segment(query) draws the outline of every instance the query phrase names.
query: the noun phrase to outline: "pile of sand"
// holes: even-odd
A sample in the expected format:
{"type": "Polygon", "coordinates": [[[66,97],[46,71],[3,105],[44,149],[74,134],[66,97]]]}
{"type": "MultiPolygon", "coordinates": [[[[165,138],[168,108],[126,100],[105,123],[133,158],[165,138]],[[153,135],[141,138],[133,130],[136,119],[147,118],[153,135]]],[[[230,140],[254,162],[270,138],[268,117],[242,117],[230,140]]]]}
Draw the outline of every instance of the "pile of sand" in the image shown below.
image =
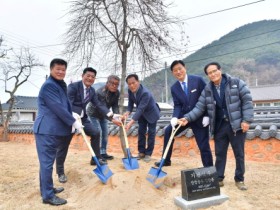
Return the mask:
{"type": "MultiPolygon", "coordinates": [[[[1,163],[0,178],[0,209],[71,209],[124,210],[128,209],[137,210],[156,209],[167,210],[178,209],[174,202],[174,196],[181,196],[180,171],[186,169],[201,167],[200,159],[196,159],[172,158],[172,167],[164,167],[163,169],[167,174],[165,185],[158,189],[145,179],[149,170],[153,164],[159,157],[154,158],[149,164],[139,160],[140,169],[132,171],[125,170],[122,163],[122,154],[115,154],[115,159],[109,162],[109,168],[115,173],[105,186],[92,171],[95,167],[89,165],[90,155],[89,151],[84,151],[70,150],[65,165],[68,182],[64,184],[58,183],[57,177],[54,171],[54,178],[55,186],[62,186],[66,189],[59,196],[68,200],[68,204],[63,206],[55,207],[48,205],[42,203],[39,191],[38,168],[38,160],[36,152],[35,145],[27,145],[22,143],[8,142],[0,142],[0,159],[1,163]]],[[[230,209],[234,210],[239,209],[280,209],[280,164],[250,162],[246,162],[246,183],[249,188],[249,191],[241,191],[236,188],[234,184],[233,177],[235,166],[234,161],[230,160],[227,165],[226,172],[225,186],[221,188],[221,192],[229,196],[229,200],[221,205],[208,208],[211,209],[230,209]]]]}

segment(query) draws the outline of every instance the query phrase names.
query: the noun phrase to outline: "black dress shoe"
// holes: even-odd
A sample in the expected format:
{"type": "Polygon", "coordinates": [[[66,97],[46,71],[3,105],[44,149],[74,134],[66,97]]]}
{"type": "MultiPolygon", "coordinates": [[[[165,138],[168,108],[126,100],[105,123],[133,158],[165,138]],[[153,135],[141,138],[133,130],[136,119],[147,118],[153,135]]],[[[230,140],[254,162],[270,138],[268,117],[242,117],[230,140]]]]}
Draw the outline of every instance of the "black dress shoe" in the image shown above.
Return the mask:
{"type": "Polygon", "coordinates": [[[65,190],[64,189],[63,187],[59,187],[57,188],[53,188],[54,192],[54,194],[57,194],[65,190]]]}
{"type": "MultiPolygon", "coordinates": [[[[98,160],[101,166],[102,165],[106,165],[107,163],[107,161],[101,158],[98,159],[98,160]]],[[[95,159],[91,159],[90,164],[91,165],[97,165],[94,160],[95,159]]]]}
{"type": "Polygon", "coordinates": [[[114,157],[110,155],[109,156],[106,152],[106,154],[101,154],[101,157],[106,160],[110,160],[114,159],[114,157]]]}
{"type": "MultiPolygon", "coordinates": [[[[171,161],[165,161],[163,165],[164,166],[171,166],[171,161]]],[[[160,166],[161,161],[157,162],[155,162],[155,166],[158,167],[160,166]]]]}
{"type": "Polygon", "coordinates": [[[50,199],[44,200],[43,198],[43,202],[44,204],[57,205],[55,206],[59,205],[62,205],[67,203],[67,200],[60,198],[55,195],[53,195],[55,196],[50,199]]]}
{"type": "Polygon", "coordinates": [[[58,177],[59,182],[62,183],[66,183],[67,181],[67,176],[64,174],[59,174],[58,177]]]}

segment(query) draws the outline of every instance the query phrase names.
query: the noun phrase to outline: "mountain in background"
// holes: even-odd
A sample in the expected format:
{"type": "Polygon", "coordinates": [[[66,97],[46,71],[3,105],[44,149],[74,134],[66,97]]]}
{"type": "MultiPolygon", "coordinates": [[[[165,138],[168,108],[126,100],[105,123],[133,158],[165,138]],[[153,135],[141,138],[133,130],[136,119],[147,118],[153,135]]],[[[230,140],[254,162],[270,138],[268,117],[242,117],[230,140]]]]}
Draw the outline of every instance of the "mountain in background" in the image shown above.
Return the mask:
{"type": "MultiPolygon", "coordinates": [[[[206,64],[213,61],[217,61],[221,64],[223,72],[225,72],[242,79],[250,86],[273,84],[280,84],[280,20],[265,20],[248,24],[247,24],[236,29],[204,47],[182,60],[186,63],[188,73],[203,76],[208,81],[204,73],[203,69],[206,64]]],[[[143,84],[152,91],[157,100],[162,102],[162,98],[165,98],[165,69],[164,69],[144,79],[143,84]]],[[[167,72],[168,80],[169,101],[171,100],[170,87],[175,81],[168,66],[167,72]]],[[[214,26],[212,30],[216,30],[214,26]]]]}

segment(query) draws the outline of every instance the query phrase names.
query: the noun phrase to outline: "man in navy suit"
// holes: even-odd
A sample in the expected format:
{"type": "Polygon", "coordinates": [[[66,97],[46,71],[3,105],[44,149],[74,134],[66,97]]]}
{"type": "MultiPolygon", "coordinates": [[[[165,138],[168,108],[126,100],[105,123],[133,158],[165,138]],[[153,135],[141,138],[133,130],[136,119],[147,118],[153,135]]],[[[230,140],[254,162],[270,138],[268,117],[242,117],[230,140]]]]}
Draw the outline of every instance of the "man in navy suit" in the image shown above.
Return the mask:
{"type": "Polygon", "coordinates": [[[67,62],[61,59],[53,59],[50,64],[50,76],[41,87],[38,98],[38,114],[34,123],[34,133],[36,141],[36,147],[40,164],[40,172],[39,176],[40,180],[40,189],[41,195],[45,204],[58,205],[62,205],[67,203],[66,199],[58,198],[55,194],[62,192],[65,188],[54,188],[52,176],[53,166],[56,156],[58,148],[72,137],[71,130],[72,130],[72,126],[78,130],[82,128],[82,124],[73,117],[72,114],[71,106],[67,97],[67,88],[66,84],[63,80],[66,74],[67,62]]]}
{"type": "Polygon", "coordinates": [[[131,74],[127,76],[126,81],[128,85],[129,90],[128,91],[128,106],[127,111],[124,115],[124,117],[128,117],[133,110],[134,103],[136,106],[136,111],[132,117],[130,121],[126,126],[127,130],[133,125],[135,121],[138,121],[138,144],[139,158],[143,159],[145,162],[149,162],[151,160],[151,156],[154,148],[156,131],[156,127],[157,121],[160,117],[160,110],[153,97],[149,90],[148,90],[140,84],[138,77],[139,76],[135,74],[131,74]],[[146,145],[146,137],[147,127],[148,129],[148,135],[147,148],[146,145]]]}
{"type": "MultiPolygon", "coordinates": [[[[95,153],[101,165],[107,164],[107,160],[103,159],[100,153],[100,133],[99,129],[90,122],[86,113],[86,106],[90,101],[94,107],[96,107],[99,112],[105,117],[110,120],[119,118],[112,112],[107,108],[105,104],[101,103],[98,99],[97,95],[92,85],[94,83],[97,72],[96,70],[90,67],[83,69],[82,80],[74,83],[69,84],[68,89],[68,96],[73,112],[80,116],[83,124],[85,133],[91,137],[91,146],[95,153]]],[[[96,164],[93,158],[90,158],[90,165],[96,165],[96,164]]],[[[119,126],[121,122],[117,120],[113,122],[119,126]]],[[[67,152],[59,155],[66,158],[67,152]]],[[[69,147],[69,144],[64,146],[69,147]]]]}
{"type": "MultiPolygon", "coordinates": [[[[171,124],[165,129],[164,140],[164,151],[166,147],[171,134],[172,130],[177,124],[178,119],[182,118],[183,116],[194,108],[206,84],[202,78],[198,76],[192,75],[187,75],[187,70],[183,61],[181,60],[175,60],[171,65],[171,70],[173,75],[178,81],[175,82],[171,88],[171,93],[173,98],[174,106],[173,116],[171,120],[171,124]]],[[[211,151],[209,143],[209,118],[203,114],[201,117],[194,122],[188,124],[179,128],[176,134],[178,134],[189,127],[192,129],[198,146],[200,151],[202,162],[204,167],[213,166],[213,160],[211,151]]],[[[164,166],[171,166],[171,158],[174,139],[173,140],[168,153],[165,161],[164,166]]],[[[161,162],[156,162],[155,164],[158,168],[161,162]]]]}

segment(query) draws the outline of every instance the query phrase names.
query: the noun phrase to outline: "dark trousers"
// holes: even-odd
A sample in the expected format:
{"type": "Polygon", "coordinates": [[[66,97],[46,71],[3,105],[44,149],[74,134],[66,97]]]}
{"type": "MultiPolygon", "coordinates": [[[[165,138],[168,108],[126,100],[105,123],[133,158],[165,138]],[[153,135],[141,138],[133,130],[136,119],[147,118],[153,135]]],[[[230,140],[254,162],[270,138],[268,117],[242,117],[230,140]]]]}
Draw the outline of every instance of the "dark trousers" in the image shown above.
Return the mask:
{"type": "Polygon", "coordinates": [[[239,131],[235,133],[232,130],[230,123],[228,122],[223,121],[223,122],[218,130],[219,131],[214,134],[215,148],[216,161],[215,165],[217,170],[219,180],[223,180],[225,176],[224,175],[226,164],[228,147],[230,142],[235,158],[236,164],[235,175],[234,177],[235,181],[244,181],[245,165],[244,156],[244,150],[246,133],[239,131]]]}
{"type": "Polygon", "coordinates": [[[35,134],[36,143],[36,147],[38,155],[40,167],[39,175],[40,185],[40,189],[41,195],[44,200],[49,199],[50,199],[54,196],[53,185],[52,172],[53,174],[53,166],[56,156],[58,147],[62,144],[69,139],[69,136],[57,136],[51,135],[35,134]]]}
{"type": "Polygon", "coordinates": [[[95,154],[98,158],[101,158],[100,151],[100,130],[96,127],[89,121],[87,117],[83,117],[85,118],[82,118],[82,123],[84,127],[85,134],[88,136],[90,136],[91,146],[95,154]]]}
{"type": "MultiPolygon", "coordinates": [[[[213,159],[210,147],[209,140],[209,131],[208,127],[202,128],[196,126],[192,126],[191,128],[192,128],[196,141],[198,148],[199,148],[201,157],[202,163],[204,167],[213,166],[213,159]]],[[[170,125],[165,129],[164,139],[164,143],[163,154],[167,145],[172,132],[172,126],[170,125]]],[[[167,154],[166,161],[171,161],[172,151],[173,149],[174,139],[173,139],[168,152],[167,154]]],[[[191,126],[188,123],[188,125],[180,127],[178,131],[176,132],[175,136],[183,131],[189,127],[191,126]]]]}
{"type": "Polygon", "coordinates": [[[139,153],[143,153],[146,155],[152,155],[154,148],[156,132],[156,126],[157,122],[153,123],[149,123],[145,118],[141,117],[138,121],[139,128],[138,129],[138,149],[139,153]],[[147,148],[146,145],[146,138],[147,128],[148,130],[148,135],[147,144],[147,148]]]}
{"type": "MultiPolygon", "coordinates": [[[[100,152],[100,133],[99,129],[92,124],[86,117],[83,117],[82,119],[82,123],[84,127],[85,134],[91,137],[91,146],[96,156],[99,158],[101,157],[100,152]]],[[[57,151],[56,160],[56,166],[57,174],[64,174],[64,164],[68,151],[69,146],[71,141],[73,134],[69,140],[65,140],[63,144],[59,145],[59,147],[57,151]]]]}
{"type": "Polygon", "coordinates": [[[59,175],[64,174],[64,162],[65,162],[68,151],[69,146],[72,138],[73,136],[73,134],[72,134],[61,143],[58,147],[56,154],[56,173],[59,175]]]}

